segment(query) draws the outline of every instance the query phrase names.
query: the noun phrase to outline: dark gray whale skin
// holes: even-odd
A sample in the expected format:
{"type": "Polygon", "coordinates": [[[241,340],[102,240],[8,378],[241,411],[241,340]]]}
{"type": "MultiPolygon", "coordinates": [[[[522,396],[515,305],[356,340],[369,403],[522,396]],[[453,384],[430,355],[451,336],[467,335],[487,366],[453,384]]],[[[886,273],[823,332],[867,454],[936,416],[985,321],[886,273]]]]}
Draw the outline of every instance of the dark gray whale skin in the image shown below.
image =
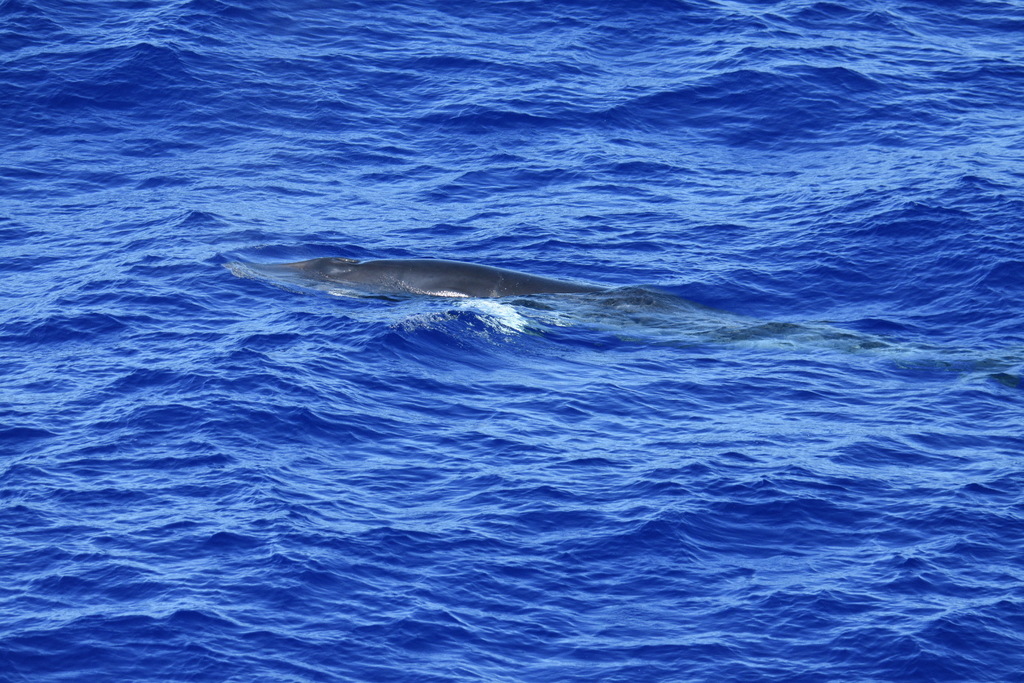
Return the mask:
{"type": "Polygon", "coordinates": [[[362,261],[344,258],[326,257],[279,265],[291,269],[310,279],[351,285],[361,290],[376,294],[409,294],[439,296],[492,298],[543,293],[580,293],[604,291],[603,287],[543,277],[506,269],[463,262],[435,259],[397,259],[362,261]]]}

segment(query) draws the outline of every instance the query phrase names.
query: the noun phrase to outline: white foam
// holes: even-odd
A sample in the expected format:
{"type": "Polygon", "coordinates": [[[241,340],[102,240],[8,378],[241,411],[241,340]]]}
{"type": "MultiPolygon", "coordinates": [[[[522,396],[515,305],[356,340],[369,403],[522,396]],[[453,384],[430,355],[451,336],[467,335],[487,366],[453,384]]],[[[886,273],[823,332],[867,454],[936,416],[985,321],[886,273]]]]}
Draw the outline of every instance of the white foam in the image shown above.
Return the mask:
{"type": "Polygon", "coordinates": [[[509,332],[526,332],[529,327],[529,320],[518,312],[516,308],[510,304],[487,299],[472,298],[458,304],[460,308],[472,310],[482,314],[490,324],[499,329],[509,332]]]}

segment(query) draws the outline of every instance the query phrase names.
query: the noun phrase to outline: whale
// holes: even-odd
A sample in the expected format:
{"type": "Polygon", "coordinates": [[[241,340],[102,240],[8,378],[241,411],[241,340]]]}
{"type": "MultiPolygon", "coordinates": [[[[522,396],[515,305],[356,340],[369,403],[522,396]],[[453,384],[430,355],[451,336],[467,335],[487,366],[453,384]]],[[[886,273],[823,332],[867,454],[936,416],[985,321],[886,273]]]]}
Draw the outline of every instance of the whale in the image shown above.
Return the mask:
{"type": "Polygon", "coordinates": [[[363,261],[338,257],[322,257],[292,263],[274,264],[273,268],[281,272],[289,272],[308,280],[343,285],[366,293],[380,295],[423,295],[441,297],[489,298],[554,293],[584,293],[604,291],[609,288],[586,283],[555,279],[502,268],[466,262],[437,259],[387,259],[363,261]]]}
{"type": "Polygon", "coordinates": [[[936,369],[985,376],[1009,387],[1024,387],[1024,349],[1012,348],[994,355],[963,349],[938,347],[925,344],[902,344],[871,334],[839,329],[823,323],[772,322],[712,308],[657,287],[606,285],[550,278],[513,270],[466,262],[427,258],[364,260],[336,257],[324,257],[287,263],[257,263],[234,261],[222,264],[237,277],[263,279],[287,289],[298,287],[298,291],[325,290],[332,295],[381,298],[423,296],[467,299],[456,306],[474,306],[485,315],[510,315],[508,306],[471,300],[542,294],[597,294],[543,305],[513,300],[517,330],[521,324],[540,331],[548,325],[560,328],[576,326],[608,332],[624,340],[643,340],[650,343],[688,348],[715,342],[800,352],[833,351],[855,354],[867,353],[889,357],[897,366],[936,369]]]}

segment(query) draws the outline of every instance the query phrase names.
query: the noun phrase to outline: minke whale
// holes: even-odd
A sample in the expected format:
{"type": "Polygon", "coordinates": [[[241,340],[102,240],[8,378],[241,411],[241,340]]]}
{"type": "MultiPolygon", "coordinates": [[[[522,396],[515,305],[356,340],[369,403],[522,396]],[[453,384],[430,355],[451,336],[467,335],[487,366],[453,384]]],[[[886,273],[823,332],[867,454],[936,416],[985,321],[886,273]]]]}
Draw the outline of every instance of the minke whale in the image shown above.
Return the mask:
{"type": "Polygon", "coordinates": [[[336,257],[323,257],[271,266],[276,270],[297,274],[305,279],[345,285],[370,294],[397,295],[425,295],[443,297],[463,297],[496,298],[510,296],[549,293],[581,293],[605,291],[607,287],[543,277],[507,269],[471,263],[437,259],[389,259],[362,261],[336,257]]]}
{"type": "Polygon", "coordinates": [[[961,349],[948,349],[917,344],[902,345],[874,335],[847,331],[816,323],[769,322],[712,308],[657,289],[643,286],[608,286],[550,278],[486,265],[438,259],[392,259],[360,261],[346,258],[326,257],[287,263],[256,263],[232,262],[223,264],[238,277],[266,279],[286,288],[296,284],[303,291],[313,288],[340,295],[396,297],[423,295],[435,297],[476,298],[488,299],[536,294],[595,293],[600,295],[583,297],[559,307],[527,306],[515,310],[515,317],[524,325],[534,322],[542,330],[546,323],[560,327],[576,325],[607,331],[622,338],[683,347],[713,343],[734,343],[807,352],[818,350],[887,355],[904,367],[916,366],[985,374],[1003,384],[1016,388],[1024,382],[1016,369],[1024,360],[1024,354],[1015,349],[992,357],[961,349]]]}

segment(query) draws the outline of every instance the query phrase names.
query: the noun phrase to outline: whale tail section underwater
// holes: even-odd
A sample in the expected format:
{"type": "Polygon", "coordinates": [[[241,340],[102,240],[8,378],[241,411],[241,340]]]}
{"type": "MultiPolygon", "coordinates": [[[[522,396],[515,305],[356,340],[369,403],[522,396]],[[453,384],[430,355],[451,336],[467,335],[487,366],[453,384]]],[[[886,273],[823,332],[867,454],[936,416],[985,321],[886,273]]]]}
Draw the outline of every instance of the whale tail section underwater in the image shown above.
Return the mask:
{"type": "MultiPolygon", "coordinates": [[[[435,259],[389,259],[362,261],[337,257],[324,257],[292,262],[259,264],[235,261],[224,264],[235,276],[266,281],[289,290],[304,292],[324,292],[336,296],[393,299],[428,297],[468,300],[508,299],[512,305],[526,304],[525,296],[533,301],[517,308],[516,317],[531,319],[530,331],[543,334],[544,326],[571,327],[576,325],[607,332],[622,339],[684,347],[713,343],[771,349],[873,354],[888,357],[899,366],[956,372],[968,376],[983,376],[1012,388],[1023,386],[1019,368],[1024,364],[1024,352],[1005,352],[994,355],[927,345],[900,344],[875,335],[847,331],[826,324],[769,322],[708,307],[654,288],[639,286],[615,287],[550,278],[507,269],[458,261],[435,259]],[[537,299],[556,297],[540,306],[537,299]]],[[[480,309],[481,315],[493,315],[494,305],[480,309]]]]}

